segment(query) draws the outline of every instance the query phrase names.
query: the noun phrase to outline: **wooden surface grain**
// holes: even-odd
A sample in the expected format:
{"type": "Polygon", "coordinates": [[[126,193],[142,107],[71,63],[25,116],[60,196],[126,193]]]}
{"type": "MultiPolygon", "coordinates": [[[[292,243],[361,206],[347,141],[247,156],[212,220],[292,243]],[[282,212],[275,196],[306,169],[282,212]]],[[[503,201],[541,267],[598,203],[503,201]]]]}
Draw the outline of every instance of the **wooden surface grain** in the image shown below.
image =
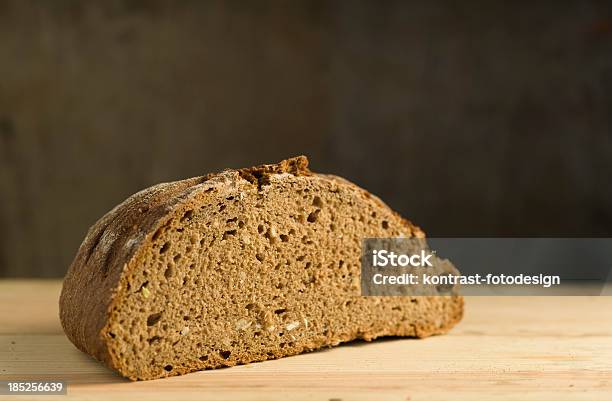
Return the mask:
{"type": "MultiPolygon", "coordinates": [[[[473,297],[466,299],[465,319],[448,335],[419,340],[411,339],[382,339],[370,343],[356,342],[334,348],[283,359],[147,382],[130,382],[121,378],[75,348],[65,337],[59,324],[57,302],[61,285],[60,281],[0,280],[0,380],[31,379],[60,379],[68,382],[68,396],[52,399],[107,400],[133,399],[150,401],[164,399],[207,400],[434,400],[438,399],[467,400],[612,400],[612,297],[473,297]]],[[[0,396],[7,400],[39,399],[45,396],[0,396]]]]}

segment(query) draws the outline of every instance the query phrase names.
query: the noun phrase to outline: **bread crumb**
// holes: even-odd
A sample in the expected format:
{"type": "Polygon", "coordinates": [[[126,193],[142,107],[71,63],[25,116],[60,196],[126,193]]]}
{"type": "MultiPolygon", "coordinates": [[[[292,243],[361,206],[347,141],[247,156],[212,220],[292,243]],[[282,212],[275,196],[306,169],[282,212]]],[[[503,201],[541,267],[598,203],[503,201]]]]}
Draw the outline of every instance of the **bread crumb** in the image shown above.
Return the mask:
{"type": "Polygon", "coordinates": [[[187,326],[185,326],[180,332],[181,336],[182,334],[183,336],[188,334],[190,330],[191,329],[187,326]]]}
{"type": "Polygon", "coordinates": [[[142,287],[142,290],[141,291],[144,298],[148,298],[150,294],[150,292],[147,287],[142,287]]]}

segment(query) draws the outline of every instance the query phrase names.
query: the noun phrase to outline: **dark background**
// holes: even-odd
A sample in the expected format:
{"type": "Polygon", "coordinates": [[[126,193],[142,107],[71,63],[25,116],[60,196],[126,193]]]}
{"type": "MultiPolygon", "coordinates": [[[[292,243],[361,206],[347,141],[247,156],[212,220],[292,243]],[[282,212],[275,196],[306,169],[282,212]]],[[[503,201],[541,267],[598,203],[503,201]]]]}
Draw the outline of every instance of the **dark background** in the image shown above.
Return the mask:
{"type": "Polygon", "coordinates": [[[0,1],[0,276],[62,277],[86,231],[96,219],[132,193],[155,183],[198,175],[228,167],[243,167],[306,153],[314,170],[342,175],[367,188],[433,236],[608,236],[612,233],[612,1],[497,2],[417,1],[214,1],[0,1]]]}

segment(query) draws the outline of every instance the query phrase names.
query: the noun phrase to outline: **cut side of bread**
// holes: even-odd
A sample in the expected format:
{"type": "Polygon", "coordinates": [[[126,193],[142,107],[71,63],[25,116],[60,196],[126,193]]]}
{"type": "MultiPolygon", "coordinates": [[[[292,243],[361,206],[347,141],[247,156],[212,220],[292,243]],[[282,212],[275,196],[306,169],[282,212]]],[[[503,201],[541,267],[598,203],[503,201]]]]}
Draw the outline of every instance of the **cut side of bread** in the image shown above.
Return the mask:
{"type": "Polygon", "coordinates": [[[300,156],[275,164],[218,173],[177,182],[157,185],[133,195],[102,218],[90,229],[65,278],[60,301],[60,317],[67,336],[80,349],[132,380],[154,379],[196,371],[278,358],[358,339],[371,340],[381,336],[425,337],[446,332],[462,318],[463,300],[458,296],[408,297],[360,297],[360,261],[363,239],[370,237],[425,237],[421,230],[394,212],[375,196],[342,178],[309,172],[306,157],[300,156]]]}

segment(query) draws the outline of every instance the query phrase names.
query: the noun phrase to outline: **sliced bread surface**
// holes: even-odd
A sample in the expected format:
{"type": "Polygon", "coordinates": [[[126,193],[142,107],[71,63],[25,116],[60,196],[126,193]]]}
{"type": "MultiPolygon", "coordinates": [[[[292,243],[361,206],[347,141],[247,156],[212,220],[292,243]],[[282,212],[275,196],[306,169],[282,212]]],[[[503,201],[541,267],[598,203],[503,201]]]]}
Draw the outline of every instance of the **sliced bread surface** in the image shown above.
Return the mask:
{"type": "Polygon", "coordinates": [[[134,195],[102,217],[88,232],[65,278],[60,301],[60,317],[67,336],[80,349],[132,380],[145,380],[177,375],[194,371],[278,358],[358,339],[371,340],[381,336],[425,337],[446,332],[462,318],[464,300],[459,296],[407,297],[360,297],[360,263],[362,240],[369,237],[425,237],[421,230],[394,212],[375,196],[340,177],[311,173],[306,157],[300,156],[274,164],[224,172],[151,187],[134,195]]]}

